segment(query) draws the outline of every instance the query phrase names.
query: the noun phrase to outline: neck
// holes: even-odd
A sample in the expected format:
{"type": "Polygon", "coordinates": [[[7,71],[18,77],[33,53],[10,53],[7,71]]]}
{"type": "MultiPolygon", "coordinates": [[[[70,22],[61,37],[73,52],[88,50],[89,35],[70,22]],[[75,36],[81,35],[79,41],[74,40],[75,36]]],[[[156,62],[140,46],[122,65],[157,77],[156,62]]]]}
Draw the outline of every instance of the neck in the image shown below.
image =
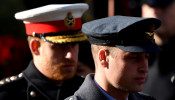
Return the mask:
{"type": "Polygon", "coordinates": [[[106,79],[104,75],[100,74],[99,75],[97,71],[95,75],[95,80],[100,87],[107,93],[114,98],[116,98],[118,100],[127,100],[128,96],[129,96],[129,92],[123,89],[119,89],[110,84],[106,79]]]}
{"type": "Polygon", "coordinates": [[[122,89],[118,89],[113,87],[113,89],[111,89],[110,85],[108,88],[109,91],[106,93],[110,94],[110,95],[118,100],[127,100],[128,96],[129,96],[129,92],[126,91],[122,89]]]}

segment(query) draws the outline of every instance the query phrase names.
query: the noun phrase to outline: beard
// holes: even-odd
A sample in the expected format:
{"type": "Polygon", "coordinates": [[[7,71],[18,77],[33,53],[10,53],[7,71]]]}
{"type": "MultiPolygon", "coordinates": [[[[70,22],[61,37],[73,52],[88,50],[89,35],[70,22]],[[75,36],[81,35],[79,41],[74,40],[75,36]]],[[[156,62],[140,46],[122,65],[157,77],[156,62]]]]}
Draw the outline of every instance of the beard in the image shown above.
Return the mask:
{"type": "Polygon", "coordinates": [[[51,64],[49,69],[48,67],[48,72],[49,70],[51,74],[52,72],[51,76],[53,80],[67,80],[71,78],[76,74],[77,66],[77,62],[68,60],[67,61],[61,62],[57,64],[51,64]]]}

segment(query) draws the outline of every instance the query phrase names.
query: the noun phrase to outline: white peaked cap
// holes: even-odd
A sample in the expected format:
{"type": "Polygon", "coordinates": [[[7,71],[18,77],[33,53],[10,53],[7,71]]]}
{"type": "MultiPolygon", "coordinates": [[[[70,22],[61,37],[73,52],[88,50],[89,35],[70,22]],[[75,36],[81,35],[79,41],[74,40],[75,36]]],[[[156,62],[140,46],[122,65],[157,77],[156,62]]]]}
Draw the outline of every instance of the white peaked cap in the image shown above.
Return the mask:
{"type": "Polygon", "coordinates": [[[85,3],[78,3],[76,4],[52,4],[36,8],[20,12],[16,13],[15,16],[16,19],[21,20],[24,22],[26,30],[26,34],[30,36],[36,36],[52,43],[65,43],[78,42],[87,40],[87,36],[86,35],[82,33],[80,35],[79,31],[80,31],[82,27],[81,18],[83,14],[88,8],[89,6],[85,3]]]}
{"type": "Polygon", "coordinates": [[[77,4],[52,4],[44,6],[29,10],[16,13],[15,16],[15,18],[19,20],[23,20],[25,24],[26,23],[40,22],[51,21],[58,20],[62,20],[66,17],[68,12],[72,12],[72,16],[74,16],[74,18],[80,18],[84,12],[88,9],[88,5],[84,3],[81,3],[77,4]]]}

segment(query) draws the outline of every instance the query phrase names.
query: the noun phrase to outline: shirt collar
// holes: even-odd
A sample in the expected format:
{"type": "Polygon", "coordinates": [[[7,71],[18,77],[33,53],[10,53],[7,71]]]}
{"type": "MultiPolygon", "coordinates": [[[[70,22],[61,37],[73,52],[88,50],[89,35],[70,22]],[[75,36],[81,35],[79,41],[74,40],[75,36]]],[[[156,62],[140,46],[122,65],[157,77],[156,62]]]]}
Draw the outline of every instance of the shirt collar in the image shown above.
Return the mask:
{"type": "Polygon", "coordinates": [[[114,98],[108,94],[96,83],[95,79],[94,78],[94,82],[96,85],[100,90],[107,98],[107,100],[118,100],[114,98]]]}

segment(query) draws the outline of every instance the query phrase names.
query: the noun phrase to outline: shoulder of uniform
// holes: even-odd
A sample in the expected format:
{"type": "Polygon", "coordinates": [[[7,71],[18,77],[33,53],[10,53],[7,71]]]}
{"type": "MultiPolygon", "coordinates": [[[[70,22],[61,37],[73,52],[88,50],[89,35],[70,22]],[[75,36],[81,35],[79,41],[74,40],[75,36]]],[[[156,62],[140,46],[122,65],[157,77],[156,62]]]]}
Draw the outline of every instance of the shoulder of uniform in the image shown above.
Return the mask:
{"type": "Polygon", "coordinates": [[[145,100],[156,100],[156,99],[148,94],[142,92],[138,92],[140,93],[138,93],[136,94],[140,96],[145,100]]]}
{"type": "Polygon", "coordinates": [[[78,97],[73,95],[73,96],[68,97],[65,99],[63,100],[83,100],[79,98],[78,97]]]}
{"type": "Polygon", "coordinates": [[[0,87],[10,83],[16,82],[21,79],[22,79],[23,75],[23,73],[20,73],[20,74],[8,77],[1,80],[0,81],[0,87]]]}

